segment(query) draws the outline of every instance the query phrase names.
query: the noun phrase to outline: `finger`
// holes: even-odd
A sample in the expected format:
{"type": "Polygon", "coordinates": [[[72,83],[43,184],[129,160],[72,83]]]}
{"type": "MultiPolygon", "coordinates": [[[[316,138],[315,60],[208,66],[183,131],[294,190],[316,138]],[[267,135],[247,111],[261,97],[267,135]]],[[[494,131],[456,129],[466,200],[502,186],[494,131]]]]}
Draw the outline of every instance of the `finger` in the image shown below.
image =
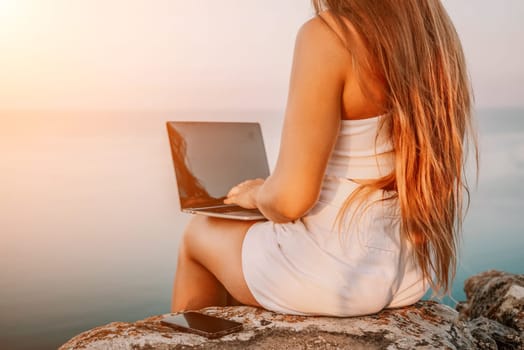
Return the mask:
{"type": "Polygon", "coordinates": [[[229,196],[223,200],[224,204],[237,204],[236,201],[237,197],[235,196],[229,196]]]}
{"type": "Polygon", "coordinates": [[[234,187],[228,192],[227,197],[230,197],[235,195],[238,194],[239,190],[238,185],[234,187]]]}

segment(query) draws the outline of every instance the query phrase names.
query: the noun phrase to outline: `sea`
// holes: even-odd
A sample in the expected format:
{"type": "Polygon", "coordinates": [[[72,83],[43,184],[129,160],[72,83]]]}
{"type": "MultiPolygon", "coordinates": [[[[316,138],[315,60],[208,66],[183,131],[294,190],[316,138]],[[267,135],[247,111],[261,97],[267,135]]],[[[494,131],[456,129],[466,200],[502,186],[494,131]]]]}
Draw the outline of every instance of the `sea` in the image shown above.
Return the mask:
{"type": "MultiPolygon", "coordinates": [[[[0,111],[0,348],[15,350],[35,349],[40,350],[55,349],[80,332],[115,321],[131,322],[150,316],[169,312],[172,283],[176,266],[178,245],[189,215],[180,213],[165,124],[169,120],[257,121],[261,123],[271,169],[276,161],[284,112],[275,110],[163,111],[158,110],[122,111],[35,111],[0,111]]],[[[464,223],[457,273],[450,296],[441,301],[451,306],[465,298],[463,287],[466,278],[486,270],[495,269],[524,274],[524,108],[485,108],[475,111],[481,157],[477,179],[474,162],[468,161],[468,175],[471,191],[471,203],[464,223]]]]}

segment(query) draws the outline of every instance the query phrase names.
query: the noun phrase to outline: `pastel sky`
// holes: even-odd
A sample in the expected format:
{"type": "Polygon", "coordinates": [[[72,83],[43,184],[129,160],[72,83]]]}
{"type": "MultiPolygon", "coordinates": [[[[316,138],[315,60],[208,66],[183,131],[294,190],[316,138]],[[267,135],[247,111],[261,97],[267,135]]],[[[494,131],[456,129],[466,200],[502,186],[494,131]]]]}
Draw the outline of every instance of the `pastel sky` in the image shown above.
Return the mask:
{"type": "MultiPolygon", "coordinates": [[[[84,0],[0,0],[0,109],[266,109],[279,110],[285,107],[294,39],[299,26],[313,14],[309,0],[84,0]]],[[[524,16],[524,2],[520,0],[444,0],[463,41],[479,106],[524,106],[524,28],[521,21],[524,16]]]]}

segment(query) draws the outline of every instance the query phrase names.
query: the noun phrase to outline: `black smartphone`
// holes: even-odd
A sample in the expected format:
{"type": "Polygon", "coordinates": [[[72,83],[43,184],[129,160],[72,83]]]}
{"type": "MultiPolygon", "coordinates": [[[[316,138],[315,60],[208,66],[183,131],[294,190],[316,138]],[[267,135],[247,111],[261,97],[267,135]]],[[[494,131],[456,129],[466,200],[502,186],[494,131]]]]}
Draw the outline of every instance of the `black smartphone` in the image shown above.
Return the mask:
{"type": "Polygon", "coordinates": [[[168,326],[177,330],[189,332],[207,337],[208,338],[217,338],[238,331],[242,330],[242,324],[237,322],[203,314],[191,311],[171,316],[166,316],[161,320],[161,324],[168,326]]]}

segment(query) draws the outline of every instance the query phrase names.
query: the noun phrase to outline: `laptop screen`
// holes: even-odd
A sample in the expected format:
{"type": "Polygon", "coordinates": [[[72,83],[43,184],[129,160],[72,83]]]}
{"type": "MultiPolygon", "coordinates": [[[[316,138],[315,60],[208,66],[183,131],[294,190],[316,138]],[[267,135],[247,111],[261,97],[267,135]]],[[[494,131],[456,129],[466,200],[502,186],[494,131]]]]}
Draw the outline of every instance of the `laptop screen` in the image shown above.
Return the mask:
{"type": "Polygon", "coordinates": [[[259,123],[200,122],[167,122],[167,126],[177,182],[180,201],[182,209],[205,207],[223,204],[223,200],[232,187],[248,179],[265,178],[269,175],[269,168],[259,123]]]}

